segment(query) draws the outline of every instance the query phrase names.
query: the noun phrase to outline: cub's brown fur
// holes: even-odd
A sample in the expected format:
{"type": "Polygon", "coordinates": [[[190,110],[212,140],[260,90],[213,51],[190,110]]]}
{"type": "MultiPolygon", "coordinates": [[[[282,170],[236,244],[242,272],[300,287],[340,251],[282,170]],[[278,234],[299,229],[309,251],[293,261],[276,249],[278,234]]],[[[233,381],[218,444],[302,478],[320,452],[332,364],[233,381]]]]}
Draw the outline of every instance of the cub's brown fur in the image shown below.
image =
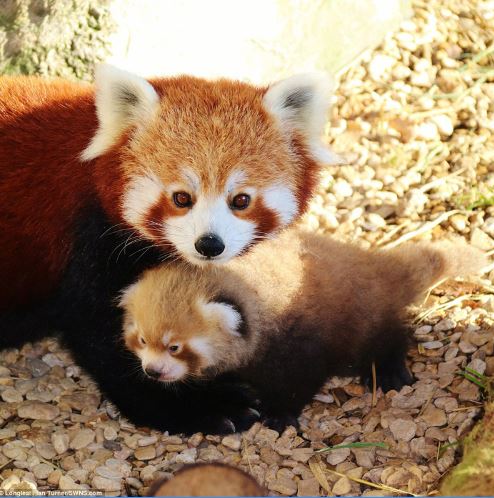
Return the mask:
{"type": "Polygon", "coordinates": [[[292,421],[330,375],[360,375],[365,379],[370,375],[372,362],[376,363],[378,382],[385,390],[398,389],[412,380],[405,364],[408,336],[404,318],[405,309],[439,279],[470,273],[485,265],[485,258],[480,251],[459,242],[450,242],[406,244],[394,250],[368,251],[315,234],[289,229],[279,239],[262,243],[250,253],[224,266],[199,272],[182,265],[164,267],[149,271],[125,293],[122,303],[126,310],[126,336],[129,347],[143,359],[154,340],[161,344],[163,335],[171,336],[184,352],[191,350],[201,359],[194,369],[185,367],[183,375],[202,375],[233,370],[253,384],[259,392],[264,413],[274,425],[292,421]],[[149,344],[133,347],[140,335],[149,344]]]}
{"type": "Polygon", "coordinates": [[[150,496],[267,496],[267,490],[257,483],[253,477],[241,470],[232,466],[220,463],[214,463],[210,464],[198,464],[188,465],[179,470],[171,479],[156,482],[150,487],[150,496]]]}

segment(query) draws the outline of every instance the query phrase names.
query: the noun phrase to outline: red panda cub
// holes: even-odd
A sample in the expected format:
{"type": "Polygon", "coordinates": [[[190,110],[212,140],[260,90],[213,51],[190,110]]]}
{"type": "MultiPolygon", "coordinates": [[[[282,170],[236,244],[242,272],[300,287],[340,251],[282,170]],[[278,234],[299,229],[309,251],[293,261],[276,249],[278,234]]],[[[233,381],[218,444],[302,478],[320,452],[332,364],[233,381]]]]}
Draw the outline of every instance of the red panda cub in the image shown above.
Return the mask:
{"type": "Polygon", "coordinates": [[[145,272],[141,279],[124,291],[120,304],[124,309],[124,336],[127,347],[138,356],[147,375],[162,382],[178,382],[189,378],[206,377],[223,372],[233,372],[252,386],[259,396],[263,418],[271,426],[278,429],[295,422],[304,405],[309,402],[330,375],[360,375],[364,382],[370,378],[372,362],[376,364],[378,384],[385,390],[399,389],[413,380],[404,362],[409,343],[404,310],[432,285],[441,279],[478,271],[486,262],[481,252],[465,244],[453,242],[407,244],[392,250],[369,251],[319,235],[290,229],[277,239],[263,242],[246,255],[218,268],[198,270],[184,265],[169,265],[145,272]]]}

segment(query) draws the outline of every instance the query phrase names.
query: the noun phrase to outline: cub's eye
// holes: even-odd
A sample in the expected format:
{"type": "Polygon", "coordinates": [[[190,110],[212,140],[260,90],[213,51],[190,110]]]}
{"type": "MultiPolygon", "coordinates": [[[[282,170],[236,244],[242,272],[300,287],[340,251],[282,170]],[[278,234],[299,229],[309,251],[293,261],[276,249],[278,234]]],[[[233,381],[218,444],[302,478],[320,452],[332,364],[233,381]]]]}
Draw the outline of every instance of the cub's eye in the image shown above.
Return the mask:
{"type": "Polygon", "coordinates": [[[180,208],[184,208],[189,207],[192,205],[192,200],[191,195],[185,192],[177,192],[173,194],[173,200],[176,206],[180,208]]]}
{"type": "Polygon", "coordinates": [[[231,208],[237,210],[241,210],[245,209],[249,206],[250,202],[250,198],[251,199],[249,195],[244,193],[242,193],[237,195],[232,199],[231,204],[231,208]]]}
{"type": "Polygon", "coordinates": [[[168,347],[168,351],[172,354],[176,354],[180,352],[181,348],[181,346],[177,344],[173,344],[168,347]]]}
{"type": "Polygon", "coordinates": [[[142,337],[144,336],[139,336],[139,343],[142,345],[146,345],[146,342],[144,338],[142,337]]]}

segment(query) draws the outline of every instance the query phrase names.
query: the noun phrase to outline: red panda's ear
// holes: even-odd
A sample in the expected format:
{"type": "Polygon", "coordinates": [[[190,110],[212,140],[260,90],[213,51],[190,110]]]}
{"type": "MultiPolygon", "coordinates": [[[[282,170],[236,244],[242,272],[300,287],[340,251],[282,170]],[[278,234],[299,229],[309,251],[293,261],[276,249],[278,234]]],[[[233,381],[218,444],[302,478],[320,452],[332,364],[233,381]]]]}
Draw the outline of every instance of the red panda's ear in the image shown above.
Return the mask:
{"type": "Polygon", "coordinates": [[[321,139],[327,119],[334,85],[332,78],[327,73],[315,72],[296,75],[280,81],[269,87],[264,96],[263,103],[266,110],[276,118],[282,129],[288,132],[295,130],[299,132],[307,139],[310,151],[313,156],[317,161],[327,164],[336,164],[342,161],[323,144],[321,139]]]}
{"type": "Polygon", "coordinates": [[[158,107],[159,99],[157,94],[152,85],[145,79],[107,64],[103,64],[97,67],[95,75],[96,99],[96,109],[99,122],[98,130],[90,143],[80,156],[84,160],[91,160],[102,154],[110,148],[128,126],[144,124],[153,117],[158,107]]]}
{"type": "Polygon", "coordinates": [[[139,284],[139,282],[136,282],[123,289],[117,299],[117,306],[124,309],[128,307],[134,296],[136,291],[139,284]]]}
{"type": "Polygon", "coordinates": [[[242,317],[238,310],[232,305],[222,302],[211,301],[213,302],[201,302],[199,303],[205,315],[206,319],[215,319],[219,321],[221,327],[233,336],[242,336],[240,329],[242,322],[242,317]]]}

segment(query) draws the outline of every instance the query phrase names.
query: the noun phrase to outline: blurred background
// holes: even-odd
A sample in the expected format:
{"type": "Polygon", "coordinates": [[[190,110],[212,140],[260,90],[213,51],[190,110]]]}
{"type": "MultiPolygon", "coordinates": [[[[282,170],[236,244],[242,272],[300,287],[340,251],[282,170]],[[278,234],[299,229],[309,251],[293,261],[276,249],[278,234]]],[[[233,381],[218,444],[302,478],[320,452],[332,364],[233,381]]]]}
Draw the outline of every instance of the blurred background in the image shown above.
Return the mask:
{"type": "Polygon", "coordinates": [[[224,76],[264,83],[300,71],[318,69],[340,71],[366,49],[379,43],[386,32],[395,27],[410,11],[407,0],[332,0],[328,1],[278,0],[255,0],[247,1],[209,0],[204,2],[196,0],[1,0],[0,5],[0,71],[8,73],[21,72],[70,76],[90,80],[94,63],[103,59],[143,75],[190,73],[208,77],[224,76]]]}

